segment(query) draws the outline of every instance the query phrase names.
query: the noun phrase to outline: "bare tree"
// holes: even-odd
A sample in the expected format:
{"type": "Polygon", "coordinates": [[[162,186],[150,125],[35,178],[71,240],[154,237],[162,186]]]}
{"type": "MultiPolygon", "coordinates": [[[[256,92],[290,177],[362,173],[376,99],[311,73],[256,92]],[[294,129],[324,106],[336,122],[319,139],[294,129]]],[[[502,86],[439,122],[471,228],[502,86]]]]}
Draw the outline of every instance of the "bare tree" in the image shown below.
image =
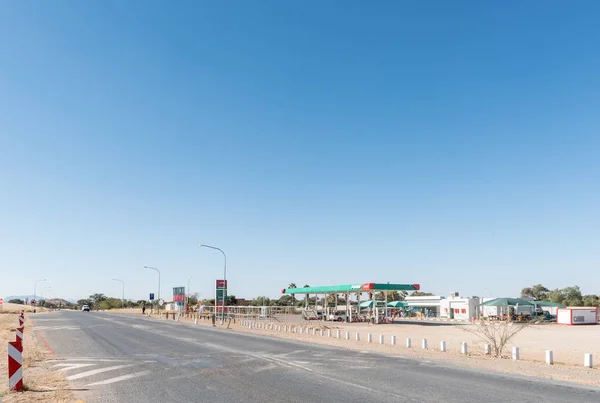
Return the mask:
{"type": "Polygon", "coordinates": [[[491,353],[494,357],[501,358],[507,346],[518,333],[530,326],[531,322],[518,323],[506,321],[498,322],[494,322],[486,320],[481,320],[473,325],[462,325],[461,329],[474,335],[481,340],[490,345],[491,349],[491,353]]]}

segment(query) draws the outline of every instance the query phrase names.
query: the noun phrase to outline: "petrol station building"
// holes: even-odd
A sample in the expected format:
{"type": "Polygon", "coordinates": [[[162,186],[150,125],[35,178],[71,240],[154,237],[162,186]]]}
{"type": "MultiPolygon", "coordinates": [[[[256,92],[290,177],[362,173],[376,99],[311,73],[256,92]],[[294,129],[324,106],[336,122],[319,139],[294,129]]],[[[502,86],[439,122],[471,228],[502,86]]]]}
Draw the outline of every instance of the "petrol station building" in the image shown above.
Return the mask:
{"type": "Polygon", "coordinates": [[[417,291],[421,288],[419,284],[400,284],[378,283],[355,283],[350,284],[296,288],[285,288],[281,290],[282,294],[298,296],[299,295],[306,295],[306,300],[305,311],[311,312],[311,308],[308,304],[310,294],[316,296],[313,313],[314,312],[317,317],[327,321],[335,312],[342,311],[345,313],[345,321],[352,322],[358,321],[361,317],[360,312],[361,308],[366,308],[369,312],[369,316],[374,322],[383,323],[389,318],[391,312],[404,304],[400,301],[389,301],[389,292],[398,291],[417,291]],[[334,305],[332,308],[329,303],[324,303],[322,307],[322,312],[319,316],[319,308],[318,304],[319,296],[322,296],[324,301],[329,301],[329,297],[334,296],[334,305]],[[337,301],[339,295],[344,295],[344,304],[340,306],[337,301]],[[384,300],[376,300],[376,294],[381,292],[384,296],[384,300]],[[361,295],[366,292],[369,297],[366,301],[361,301],[361,295]],[[351,301],[352,297],[355,297],[355,302],[351,301]],[[393,302],[397,303],[394,305],[387,305],[393,302]]]}

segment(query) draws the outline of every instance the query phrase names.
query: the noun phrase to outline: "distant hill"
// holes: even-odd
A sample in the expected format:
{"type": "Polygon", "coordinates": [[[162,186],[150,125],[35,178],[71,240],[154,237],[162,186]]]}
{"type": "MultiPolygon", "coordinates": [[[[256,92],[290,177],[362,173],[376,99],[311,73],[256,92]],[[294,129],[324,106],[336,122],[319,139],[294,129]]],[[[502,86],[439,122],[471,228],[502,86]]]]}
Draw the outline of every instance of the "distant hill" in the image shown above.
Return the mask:
{"type": "MultiPolygon", "coordinates": [[[[5,302],[7,302],[14,299],[19,299],[25,301],[27,300],[30,301],[33,299],[33,295],[23,295],[19,296],[11,296],[3,297],[5,302]]],[[[46,298],[47,302],[54,301],[62,301],[66,301],[70,303],[76,303],[76,301],[71,300],[67,300],[60,298],[46,298]]],[[[37,295],[37,299],[40,300],[42,299],[42,295],[37,295]]]]}

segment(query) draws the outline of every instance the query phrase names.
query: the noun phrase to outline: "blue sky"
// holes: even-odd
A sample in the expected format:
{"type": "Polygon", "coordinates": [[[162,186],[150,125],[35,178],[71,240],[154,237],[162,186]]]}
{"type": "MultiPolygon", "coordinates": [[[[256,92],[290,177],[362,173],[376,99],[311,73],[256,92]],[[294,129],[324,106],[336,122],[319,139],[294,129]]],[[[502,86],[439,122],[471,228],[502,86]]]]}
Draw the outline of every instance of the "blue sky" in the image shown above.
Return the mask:
{"type": "Polygon", "coordinates": [[[600,293],[598,241],[600,189],[600,52],[600,5],[596,2],[472,2],[326,1],[281,2],[265,1],[208,2],[19,2],[2,4],[0,14],[0,245],[0,295],[32,294],[35,279],[48,278],[47,295],[78,298],[97,292],[119,297],[120,285],[110,279],[123,278],[127,298],[139,299],[156,290],[156,273],[141,268],[145,265],[161,268],[163,296],[191,279],[191,288],[205,297],[212,296],[214,280],[221,277],[222,257],[218,252],[197,247],[201,242],[218,246],[227,251],[230,292],[240,297],[275,296],[289,283],[317,285],[371,282],[420,283],[423,290],[446,295],[456,290],[465,295],[513,296],[523,287],[540,282],[552,288],[579,284],[585,293],[600,293]]]}

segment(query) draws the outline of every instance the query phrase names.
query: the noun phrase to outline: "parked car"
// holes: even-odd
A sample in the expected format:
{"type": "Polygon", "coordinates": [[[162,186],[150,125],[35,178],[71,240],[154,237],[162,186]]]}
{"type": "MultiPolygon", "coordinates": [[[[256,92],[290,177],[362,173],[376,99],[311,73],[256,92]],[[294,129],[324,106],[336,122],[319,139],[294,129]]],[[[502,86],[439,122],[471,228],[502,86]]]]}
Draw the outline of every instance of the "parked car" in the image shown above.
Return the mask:
{"type": "Polygon", "coordinates": [[[90,307],[87,305],[83,305],[82,308],[82,312],[88,312],[90,311],[90,307]]]}
{"type": "Polygon", "coordinates": [[[344,311],[337,311],[334,313],[329,315],[329,320],[332,321],[336,321],[341,322],[345,320],[346,315],[344,311]]]}

